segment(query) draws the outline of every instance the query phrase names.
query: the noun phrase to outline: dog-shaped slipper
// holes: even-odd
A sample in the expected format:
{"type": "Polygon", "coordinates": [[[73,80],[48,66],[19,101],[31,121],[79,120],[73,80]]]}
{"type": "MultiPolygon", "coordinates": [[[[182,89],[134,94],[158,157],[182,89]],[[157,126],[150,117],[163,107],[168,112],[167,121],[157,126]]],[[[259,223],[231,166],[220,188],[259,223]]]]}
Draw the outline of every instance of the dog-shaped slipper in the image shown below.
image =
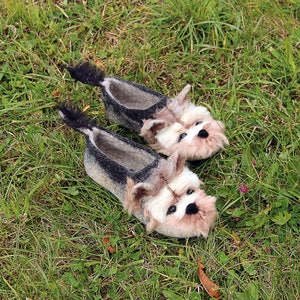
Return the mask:
{"type": "Polygon", "coordinates": [[[87,115],[77,108],[59,103],[59,113],[63,121],[69,126],[85,135],[87,143],[84,158],[85,171],[91,178],[118,198],[128,212],[136,216],[140,221],[146,225],[147,231],[154,230],[166,236],[181,238],[207,236],[217,217],[217,212],[215,204],[216,198],[208,195],[199,188],[201,182],[196,174],[192,172],[184,165],[184,161],[175,153],[166,160],[150,149],[134,142],[108,130],[97,126],[87,115]]]}
{"type": "Polygon", "coordinates": [[[176,98],[169,98],[149,88],[136,83],[113,77],[106,77],[103,71],[88,62],[84,62],[74,66],[67,66],[65,67],[74,79],[90,85],[101,87],[102,95],[107,115],[109,120],[120,124],[128,128],[133,130],[143,136],[149,145],[158,152],[168,156],[177,151],[180,156],[187,160],[200,160],[209,158],[229,144],[225,134],[225,127],[223,123],[212,118],[210,112],[203,106],[196,106],[188,100],[188,96],[191,86],[187,85],[176,98]]]}

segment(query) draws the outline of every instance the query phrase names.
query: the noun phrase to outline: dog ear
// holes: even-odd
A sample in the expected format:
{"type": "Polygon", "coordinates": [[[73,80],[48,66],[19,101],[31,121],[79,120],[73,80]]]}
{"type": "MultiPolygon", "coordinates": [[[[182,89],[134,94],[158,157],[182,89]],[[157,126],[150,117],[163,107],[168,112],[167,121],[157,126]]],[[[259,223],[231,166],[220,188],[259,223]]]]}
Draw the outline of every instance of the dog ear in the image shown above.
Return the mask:
{"type": "Polygon", "coordinates": [[[142,204],[141,202],[143,198],[149,196],[154,189],[152,185],[150,184],[141,182],[136,184],[133,180],[129,178],[127,181],[126,190],[125,196],[124,207],[128,212],[130,214],[134,211],[141,211],[142,209],[142,204]]]}
{"type": "Polygon", "coordinates": [[[182,172],[184,168],[186,160],[180,156],[179,155],[176,151],[175,153],[170,156],[167,160],[171,162],[173,164],[175,171],[176,174],[178,174],[182,172]]]}
{"type": "Polygon", "coordinates": [[[188,93],[189,93],[191,89],[191,85],[189,84],[187,84],[183,89],[175,98],[180,104],[184,104],[183,103],[188,101],[188,93]]]}
{"type": "Polygon", "coordinates": [[[156,227],[160,224],[153,216],[150,212],[151,211],[145,210],[144,213],[145,217],[149,219],[148,223],[146,224],[146,228],[147,232],[150,232],[156,227]]]}
{"type": "Polygon", "coordinates": [[[136,201],[140,201],[145,197],[150,195],[153,189],[152,185],[148,183],[145,183],[141,182],[136,184],[135,184],[132,190],[132,194],[135,200],[136,201]]]}
{"type": "Polygon", "coordinates": [[[142,126],[140,135],[144,137],[148,142],[152,142],[153,143],[155,142],[155,138],[154,138],[158,131],[159,131],[166,127],[167,125],[166,121],[159,119],[147,119],[149,120],[145,120],[143,126],[142,126]]]}
{"type": "Polygon", "coordinates": [[[160,189],[164,186],[165,186],[166,182],[170,182],[172,179],[183,171],[185,164],[185,159],[180,157],[177,152],[173,152],[166,160],[162,160],[159,166],[157,175],[158,181],[157,179],[155,183],[152,184],[155,186],[156,190],[160,189]]]}

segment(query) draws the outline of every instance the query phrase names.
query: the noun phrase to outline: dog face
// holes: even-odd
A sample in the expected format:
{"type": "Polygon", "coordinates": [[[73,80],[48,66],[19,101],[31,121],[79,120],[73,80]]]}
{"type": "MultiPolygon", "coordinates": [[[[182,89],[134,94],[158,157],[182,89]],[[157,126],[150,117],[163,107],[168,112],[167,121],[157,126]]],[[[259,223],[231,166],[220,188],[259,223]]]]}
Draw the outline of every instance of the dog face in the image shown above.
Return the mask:
{"type": "MultiPolygon", "coordinates": [[[[170,213],[167,217],[164,223],[160,224],[154,229],[159,232],[162,232],[170,236],[181,238],[190,237],[197,237],[202,236],[206,238],[208,235],[209,231],[214,224],[217,217],[217,213],[215,207],[216,198],[209,196],[205,195],[204,191],[195,191],[195,201],[185,206],[185,214],[176,214],[176,210],[174,213],[170,213]]],[[[179,202],[178,209],[179,211],[181,208],[179,202]]],[[[172,207],[172,211],[174,210],[172,207]]]]}
{"type": "Polygon", "coordinates": [[[166,108],[155,114],[155,119],[150,119],[145,121],[140,134],[150,143],[152,148],[159,152],[168,156],[177,151],[180,156],[188,160],[198,160],[210,157],[229,144],[225,134],[225,127],[223,123],[212,118],[209,111],[203,106],[196,106],[187,100],[186,90],[180,97],[178,96],[170,101],[167,108],[166,108]]]}
{"type": "Polygon", "coordinates": [[[210,115],[206,108],[201,106],[196,107],[193,103],[189,103],[184,110],[179,120],[169,125],[164,122],[165,126],[161,130],[157,130],[155,134],[156,142],[152,146],[159,152],[168,155],[177,151],[180,156],[190,160],[194,160],[205,159],[215,154],[226,145],[228,145],[228,141],[224,133],[225,129],[224,125],[222,122],[214,120],[210,115]]]}
{"type": "Polygon", "coordinates": [[[182,171],[174,177],[157,192],[153,195],[151,185],[142,183],[132,186],[131,189],[138,198],[145,216],[148,220],[147,225],[147,231],[154,230],[168,236],[182,238],[198,236],[202,236],[207,237],[209,230],[213,225],[217,216],[215,204],[216,198],[206,195],[204,191],[199,188],[201,182],[197,176],[185,166],[182,171]]]}

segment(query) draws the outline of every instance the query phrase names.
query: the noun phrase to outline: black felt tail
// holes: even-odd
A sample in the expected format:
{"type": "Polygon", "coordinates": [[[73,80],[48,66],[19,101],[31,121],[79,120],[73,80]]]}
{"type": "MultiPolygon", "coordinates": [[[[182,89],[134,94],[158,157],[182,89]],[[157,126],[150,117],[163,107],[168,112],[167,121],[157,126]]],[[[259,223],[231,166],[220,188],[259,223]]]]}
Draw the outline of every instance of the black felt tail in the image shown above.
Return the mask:
{"type": "Polygon", "coordinates": [[[87,62],[80,63],[74,66],[64,66],[64,68],[66,68],[70,74],[72,78],[83,83],[88,84],[94,86],[101,86],[102,81],[104,80],[104,75],[105,77],[104,71],[103,71],[96,66],[86,61],[87,62]]]}
{"type": "Polygon", "coordinates": [[[84,129],[88,129],[92,130],[92,127],[95,126],[95,122],[90,119],[86,114],[77,107],[72,106],[61,103],[56,106],[59,110],[60,115],[63,121],[70,127],[76,130],[83,132],[84,129]]]}

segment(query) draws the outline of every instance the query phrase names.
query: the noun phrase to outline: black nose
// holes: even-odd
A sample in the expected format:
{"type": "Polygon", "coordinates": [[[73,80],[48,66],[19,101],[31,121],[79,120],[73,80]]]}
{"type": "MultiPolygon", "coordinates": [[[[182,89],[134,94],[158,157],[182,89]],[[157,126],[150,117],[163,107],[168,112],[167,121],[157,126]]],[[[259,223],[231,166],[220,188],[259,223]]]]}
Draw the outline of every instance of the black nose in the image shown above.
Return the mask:
{"type": "Polygon", "coordinates": [[[204,129],[202,129],[198,132],[198,136],[201,138],[207,138],[209,136],[208,132],[204,129]]]}
{"type": "Polygon", "coordinates": [[[186,214],[194,214],[198,213],[199,210],[195,203],[190,203],[186,208],[186,214]]]}

